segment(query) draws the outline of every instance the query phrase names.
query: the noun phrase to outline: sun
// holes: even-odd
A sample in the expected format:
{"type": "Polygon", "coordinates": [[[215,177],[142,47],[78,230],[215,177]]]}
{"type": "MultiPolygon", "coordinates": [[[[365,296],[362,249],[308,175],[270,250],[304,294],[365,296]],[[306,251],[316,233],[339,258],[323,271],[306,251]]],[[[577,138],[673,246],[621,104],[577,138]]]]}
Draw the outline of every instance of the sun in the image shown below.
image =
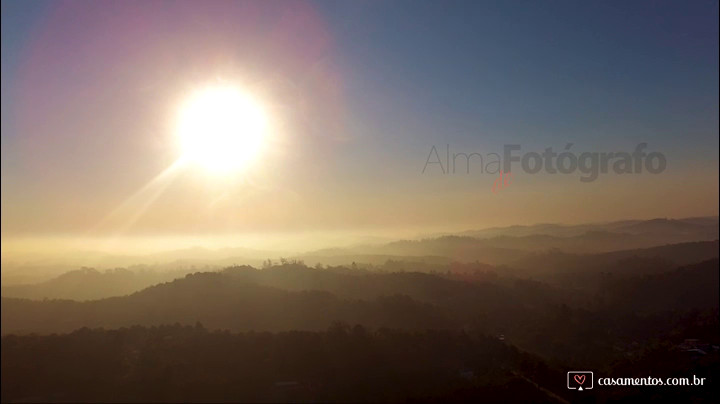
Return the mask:
{"type": "Polygon", "coordinates": [[[181,161],[202,168],[214,174],[224,174],[242,171],[252,164],[259,156],[267,141],[268,119],[264,108],[250,94],[232,86],[211,86],[203,89],[192,95],[181,107],[178,122],[177,133],[181,151],[181,161]]]}

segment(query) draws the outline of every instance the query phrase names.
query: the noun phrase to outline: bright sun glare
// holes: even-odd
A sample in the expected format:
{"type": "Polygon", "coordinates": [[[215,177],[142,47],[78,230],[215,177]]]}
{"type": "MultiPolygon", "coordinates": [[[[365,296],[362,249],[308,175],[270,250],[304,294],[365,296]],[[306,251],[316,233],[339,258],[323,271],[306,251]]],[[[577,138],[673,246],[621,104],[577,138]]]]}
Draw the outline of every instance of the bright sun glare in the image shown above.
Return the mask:
{"type": "Polygon", "coordinates": [[[267,116],[262,106],[248,94],[230,86],[219,86],[206,88],[192,96],[183,106],[180,112],[178,134],[183,160],[203,168],[215,174],[222,173],[236,172],[246,168],[257,158],[265,145],[268,127],[267,116]]]}

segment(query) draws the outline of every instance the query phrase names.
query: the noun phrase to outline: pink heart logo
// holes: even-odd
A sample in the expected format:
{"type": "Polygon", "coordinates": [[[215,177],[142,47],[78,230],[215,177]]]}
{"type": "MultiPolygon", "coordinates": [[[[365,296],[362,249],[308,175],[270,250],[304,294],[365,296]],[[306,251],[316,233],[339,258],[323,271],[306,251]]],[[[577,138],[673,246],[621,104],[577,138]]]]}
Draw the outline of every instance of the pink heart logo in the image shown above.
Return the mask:
{"type": "Polygon", "coordinates": [[[582,385],[584,382],[586,377],[583,375],[576,374],[575,376],[574,374],[574,379],[578,384],[582,385]]]}

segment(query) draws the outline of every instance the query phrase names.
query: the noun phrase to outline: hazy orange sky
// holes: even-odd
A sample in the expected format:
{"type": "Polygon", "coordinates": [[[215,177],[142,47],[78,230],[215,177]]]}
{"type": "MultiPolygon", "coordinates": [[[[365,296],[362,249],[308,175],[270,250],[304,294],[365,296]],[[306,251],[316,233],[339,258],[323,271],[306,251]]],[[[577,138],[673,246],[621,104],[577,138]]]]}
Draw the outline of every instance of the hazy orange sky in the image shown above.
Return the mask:
{"type": "Polygon", "coordinates": [[[399,2],[178,2],[2,2],[2,239],[54,236],[82,237],[326,232],[402,233],[550,222],[571,223],[636,218],[718,215],[718,27],[716,2],[683,5],[682,11],[663,4],[650,11],[635,5],[577,5],[560,9],[528,2],[527,6],[399,2]],[[214,176],[189,166],[162,175],[180,156],[175,131],[177,111],[192,91],[210,83],[228,83],[243,88],[264,102],[274,134],[251,168],[234,176],[214,176]],[[433,145],[443,152],[448,143],[454,153],[502,153],[504,144],[520,144],[523,151],[562,150],[571,142],[573,153],[630,151],[644,141],[648,152],[662,152],[668,167],[660,174],[602,174],[595,182],[580,182],[580,174],[515,173],[511,185],[495,193],[491,189],[497,176],[474,171],[443,174],[436,165],[422,173],[433,145]]]}

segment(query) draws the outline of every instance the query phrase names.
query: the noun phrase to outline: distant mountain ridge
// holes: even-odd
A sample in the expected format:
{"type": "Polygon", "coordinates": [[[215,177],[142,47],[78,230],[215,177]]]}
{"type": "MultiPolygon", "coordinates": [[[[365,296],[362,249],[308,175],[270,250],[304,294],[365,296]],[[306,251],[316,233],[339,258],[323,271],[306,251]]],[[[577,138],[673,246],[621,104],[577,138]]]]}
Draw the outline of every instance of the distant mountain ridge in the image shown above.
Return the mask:
{"type": "Polygon", "coordinates": [[[578,236],[588,232],[602,231],[619,233],[640,234],[648,231],[677,232],[684,234],[690,234],[698,240],[714,239],[718,237],[718,228],[720,221],[718,216],[708,216],[706,217],[696,217],[677,219],[660,218],[645,220],[626,220],[603,223],[570,225],[556,224],[551,223],[531,225],[518,225],[503,227],[496,227],[478,230],[472,230],[456,233],[460,235],[465,235],[480,238],[487,238],[501,236],[512,236],[516,237],[536,235],[546,235],[560,237],[569,237],[578,236]]]}
{"type": "Polygon", "coordinates": [[[190,270],[159,271],[137,270],[136,271],[120,268],[112,270],[100,271],[90,268],[81,269],[67,272],[49,280],[35,284],[2,286],[2,296],[32,299],[54,299],[93,300],[113,296],[118,296],[132,293],[158,283],[166,282],[185,275],[190,270]]]}
{"type": "MultiPolygon", "coordinates": [[[[638,275],[657,273],[670,270],[677,267],[711,259],[718,257],[718,241],[708,241],[674,244],[642,249],[634,249],[592,254],[569,253],[558,250],[532,251],[512,251],[497,249],[475,248],[482,240],[466,237],[451,237],[443,239],[414,242],[399,242],[405,253],[423,252],[432,248],[436,253],[455,254],[455,257],[431,256],[373,255],[333,256],[331,261],[351,269],[356,260],[358,269],[367,268],[372,271],[411,272],[448,272],[478,276],[488,272],[503,276],[531,277],[551,281],[558,276],[572,278],[579,282],[584,282],[601,272],[612,272],[617,274],[638,275]],[[506,264],[502,266],[486,264],[485,260],[493,257],[484,254],[488,251],[508,253],[501,257],[506,264]],[[466,265],[455,261],[471,261],[466,265]]],[[[102,272],[86,268],[69,272],[47,281],[35,284],[2,286],[2,297],[24,298],[33,300],[52,299],[91,300],[129,294],[159,283],[171,281],[198,270],[180,269],[172,271],[156,271],[116,269],[102,272]]],[[[319,288],[321,284],[297,283],[309,289],[319,288]]],[[[293,289],[292,284],[268,284],[293,289]]],[[[252,273],[259,276],[260,272],[253,269],[252,273]]],[[[322,255],[314,258],[321,261],[322,255]]],[[[350,284],[348,288],[357,286],[350,284]]]]}
{"type": "MultiPolygon", "coordinates": [[[[477,277],[456,273],[381,272],[346,268],[317,269],[298,264],[287,264],[263,269],[236,267],[220,272],[202,272],[150,287],[130,295],[83,302],[64,300],[35,301],[3,297],[0,309],[0,323],[3,334],[45,334],[69,332],[83,327],[113,329],[124,327],[201,323],[210,330],[251,331],[323,330],[337,321],[374,328],[393,328],[411,331],[434,330],[463,330],[491,335],[501,335],[517,347],[545,356],[577,360],[590,365],[624,355],[622,351],[613,351],[613,344],[656,338],[658,332],[692,336],[698,330],[710,336],[717,323],[717,258],[699,264],[646,274],[635,274],[629,266],[621,276],[589,272],[586,283],[559,282],[553,285],[533,280],[509,277],[477,277]]],[[[576,274],[583,274],[583,268],[575,268],[576,274]]]]}

